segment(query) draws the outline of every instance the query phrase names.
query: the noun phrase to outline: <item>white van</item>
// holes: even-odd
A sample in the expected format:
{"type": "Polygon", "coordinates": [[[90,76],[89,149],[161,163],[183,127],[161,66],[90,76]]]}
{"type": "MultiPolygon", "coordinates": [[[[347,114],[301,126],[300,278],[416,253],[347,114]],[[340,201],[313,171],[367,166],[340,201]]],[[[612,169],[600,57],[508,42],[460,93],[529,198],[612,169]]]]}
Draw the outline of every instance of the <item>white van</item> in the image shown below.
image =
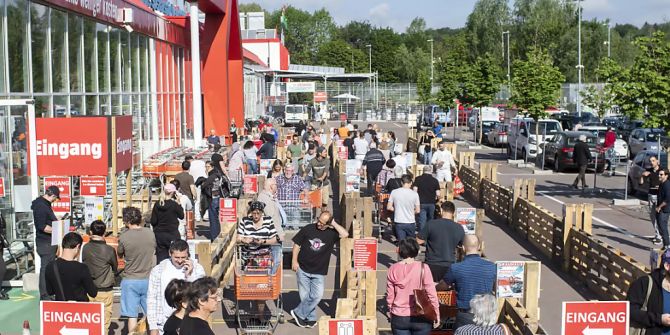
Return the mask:
{"type": "Polygon", "coordinates": [[[525,118],[519,117],[511,120],[508,133],[508,147],[507,154],[509,159],[533,159],[539,154],[541,154],[541,150],[538,145],[552,138],[557,133],[563,130],[560,123],[556,120],[550,119],[539,120],[539,137],[536,133],[536,122],[531,118],[525,118]]]}
{"type": "Polygon", "coordinates": [[[309,122],[309,113],[308,109],[306,105],[286,105],[285,110],[285,114],[284,125],[298,125],[299,121],[303,121],[303,123],[308,124],[309,122]]]}

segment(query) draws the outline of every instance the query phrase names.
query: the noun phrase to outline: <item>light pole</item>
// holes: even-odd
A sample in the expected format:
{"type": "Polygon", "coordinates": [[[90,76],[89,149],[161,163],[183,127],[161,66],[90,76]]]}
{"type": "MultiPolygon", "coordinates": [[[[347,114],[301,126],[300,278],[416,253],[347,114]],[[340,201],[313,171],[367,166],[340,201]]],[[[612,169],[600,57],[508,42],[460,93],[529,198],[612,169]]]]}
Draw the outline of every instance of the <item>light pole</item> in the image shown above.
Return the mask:
{"type": "Polygon", "coordinates": [[[429,39],[426,41],[430,43],[431,51],[431,74],[430,78],[431,82],[431,91],[434,79],[434,41],[433,39],[429,39]]]}
{"type": "Polygon", "coordinates": [[[507,72],[508,90],[511,97],[511,75],[510,54],[510,42],[509,44],[510,36],[510,31],[503,31],[502,34],[503,52],[503,56],[506,54],[507,72]],[[506,53],[504,47],[505,45],[505,34],[506,36],[506,42],[507,46],[506,53]]]}
{"type": "Polygon", "coordinates": [[[608,41],[604,42],[607,46],[607,50],[608,58],[611,58],[611,26],[609,22],[608,21],[605,25],[607,26],[608,35],[607,40],[608,41]]]}
{"type": "MultiPolygon", "coordinates": [[[[370,74],[369,81],[370,85],[369,90],[371,98],[372,96],[372,75],[371,77],[372,72],[371,55],[372,46],[371,44],[367,44],[366,47],[368,48],[369,54],[369,76],[370,74]]],[[[371,110],[372,108],[372,102],[371,103],[371,110]]],[[[372,101],[372,97],[371,100],[372,101]]]]}
{"type": "Polygon", "coordinates": [[[576,67],[578,70],[578,81],[577,104],[577,109],[578,115],[581,119],[582,103],[581,95],[582,87],[582,75],[583,67],[581,59],[581,27],[582,13],[582,9],[581,2],[584,0],[573,0],[577,2],[578,8],[578,63],[576,67]]]}

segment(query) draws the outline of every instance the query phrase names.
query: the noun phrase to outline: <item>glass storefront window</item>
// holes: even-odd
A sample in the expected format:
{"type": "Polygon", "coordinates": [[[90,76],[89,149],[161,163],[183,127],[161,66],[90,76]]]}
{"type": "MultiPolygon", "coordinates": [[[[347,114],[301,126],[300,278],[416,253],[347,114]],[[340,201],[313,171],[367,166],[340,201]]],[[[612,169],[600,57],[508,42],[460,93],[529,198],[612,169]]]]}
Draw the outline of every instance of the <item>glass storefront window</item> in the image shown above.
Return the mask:
{"type": "Polygon", "coordinates": [[[51,105],[50,98],[47,96],[36,96],[34,97],[35,103],[35,112],[37,117],[47,117],[49,112],[49,106],[51,105]]]}
{"type": "MultiPolygon", "coordinates": [[[[98,65],[97,69],[98,75],[98,92],[110,92],[109,85],[110,78],[109,71],[109,54],[108,41],[109,31],[108,26],[98,23],[96,24],[97,40],[97,53],[98,65]]],[[[102,101],[101,106],[102,108],[102,101]]]]}
{"type": "MultiPolygon", "coordinates": [[[[5,61],[5,52],[4,54],[5,40],[4,25],[0,23],[0,93],[6,93],[7,91],[5,85],[5,65],[4,67],[5,61]]],[[[0,0],[0,13],[4,15],[5,2],[4,0],[0,0]]]]}
{"type": "Polygon", "coordinates": [[[132,69],[132,81],[133,92],[138,92],[141,90],[139,80],[140,82],[140,70],[141,68],[139,58],[139,36],[135,34],[131,34],[131,53],[132,65],[131,63],[132,69]]]}
{"type": "Polygon", "coordinates": [[[85,92],[97,92],[97,75],[98,77],[97,66],[96,40],[96,22],[87,19],[83,19],[84,47],[84,65],[85,87],[85,92]]]}
{"type": "Polygon", "coordinates": [[[121,89],[119,80],[120,72],[120,57],[119,50],[120,46],[119,44],[120,30],[112,27],[109,36],[109,47],[110,67],[111,89],[112,92],[120,92],[121,89]]]}
{"type": "Polygon", "coordinates": [[[112,96],[111,107],[112,115],[120,115],[122,114],[121,105],[121,98],[119,94],[113,94],[112,96]]]}
{"type": "Polygon", "coordinates": [[[122,94],[121,97],[121,101],[122,113],[120,114],[126,115],[130,115],[131,113],[131,108],[132,98],[130,94],[122,94]]]}
{"type": "Polygon", "coordinates": [[[86,108],[86,115],[99,115],[98,102],[98,96],[94,95],[87,95],[85,96],[86,108]]]}
{"type": "Polygon", "coordinates": [[[149,92],[148,85],[148,45],[147,38],[143,36],[139,36],[140,60],[140,92],[149,92]]]}
{"type": "Polygon", "coordinates": [[[100,105],[99,112],[100,110],[100,115],[111,115],[110,96],[108,95],[100,95],[99,99],[100,105]]]}
{"type": "Polygon", "coordinates": [[[67,68],[68,64],[67,49],[65,40],[67,25],[67,13],[58,10],[51,9],[50,22],[51,20],[51,48],[52,70],[52,84],[53,92],[66,92],[68,87],[68,73],[67,68]]]}
{"type": "Polygon", "coordinates": [[[69,76],[70,90],[72,92],[82,92],[82,77],[83,73],[82,68],[83,59],[82,46],[83,41],[82,30],[82,19],[79,15],[69,14],[68,17],[68,46],[69,70],[70,78],[69,76]]]}
{"type": "Polygon", "coordinates": [[[49,16],[49,11],[48,7],[32,2],[30,6],[31,20],[32,59],[33,87],[33,92],[39,93],[48,92],[49,72],[49,59],[47,43],[47,31],[49,16]]]}
{"type": "Polygon", "coordinates": [[[27,26],[28,20],[28,2],[24,0],[7,0],[6,8],[8,56],[10,92],[30,92],[29,82],[29,69],[28,62],[30,61],[28,57],[29,51],[27,26]]]}
{"type": "Polygon", "coordinates": [[[82,106],[83,100],[83,96],[79,95],[71,95],[70,98],[70,114],[73,116],[78,116],[83,115],[83,110],[82,106]]]}
{"type": "Polygon", "coordinates": [[[120,61],[122,65],[121,69],[122,81],[123,89],[122,87],[122,92],[126,93],[128,92],[132,92],[133,89],[132,84],[132,78],[131,59],[132,61],[130,50],[130,34],[124,31],[120,35],[120,39],[121,57],[120,61]]]}
{"type": "Polygon", "coordinates": [[[67,96],[58,95],[53,97],[53,116],[56,117],[64,117],[67,115],[68,109],[67,96]]]}

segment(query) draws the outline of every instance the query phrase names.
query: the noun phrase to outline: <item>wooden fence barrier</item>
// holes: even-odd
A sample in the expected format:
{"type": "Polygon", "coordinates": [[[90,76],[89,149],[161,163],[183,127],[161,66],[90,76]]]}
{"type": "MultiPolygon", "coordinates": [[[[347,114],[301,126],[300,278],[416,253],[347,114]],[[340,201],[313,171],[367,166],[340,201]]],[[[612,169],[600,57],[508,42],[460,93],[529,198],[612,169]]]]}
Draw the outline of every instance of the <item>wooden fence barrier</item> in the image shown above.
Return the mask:
{"type": "Polygon", "coordinates": [[[530,315],[526,309],[517,299],[511,298],[499,299],[499,307],[500,311],[499,322],[506,324],[513,335],[543,335],[547,334],[541,326],[536,318],[530,315]]]}
{"type": "Polygon", "coordinates": [[[462,166],[466,166],[469,167],[474,168],[475,164],[475,153],[473,152],[459,152],[457,158],[458,156],[457,165],[460,171],[462,166]]]}

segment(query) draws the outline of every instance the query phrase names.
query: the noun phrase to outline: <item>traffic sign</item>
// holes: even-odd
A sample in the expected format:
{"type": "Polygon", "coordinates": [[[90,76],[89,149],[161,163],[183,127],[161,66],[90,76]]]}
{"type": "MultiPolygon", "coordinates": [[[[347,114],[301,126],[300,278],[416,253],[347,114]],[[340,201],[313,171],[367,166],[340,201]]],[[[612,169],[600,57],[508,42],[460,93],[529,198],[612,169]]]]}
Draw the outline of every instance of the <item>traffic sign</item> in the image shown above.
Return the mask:
{"type": "Polygon", "coordinates": [[[47,335],[104,335],[104,304],[95,302],[71,302],[49,301],[40,301],[40,313],[41,333],[47,335]]]}
{"type": "Polygon", "coordinates": [[[354,242],[353,254],[354,268],[357,271],[375,271],[377,268],[377,252],[378,242],[376,238],[363,238],[361,239],[355,239],[354,242]]]}
{"type": "Polygon", "coordinates": [[[56,213],[70,213],[71,209],[71,181],[70,177],[44,177],[43,183],[45,192],[49,186],[57,186],[60,192],[59,196],[59,200],[55,201],[52,205],[52,210],[56,213]]]}
{"type": "Polygon", "coordinates": [[[344,320],[332,319],[328,321],[328,335],[363,335],[363,320],[344,320]]]}
{"type": "Polygon", "coordinates": [[[579,301],[577,302],[563,302],[562,327],[562,335],[628,335],[629,327],[629,301],[579,301]]]}
{"type": "Polygon", "coordinates": [[[106,196],[106,176],[81,176],[80,179],[80,196],[106,196]]]}

